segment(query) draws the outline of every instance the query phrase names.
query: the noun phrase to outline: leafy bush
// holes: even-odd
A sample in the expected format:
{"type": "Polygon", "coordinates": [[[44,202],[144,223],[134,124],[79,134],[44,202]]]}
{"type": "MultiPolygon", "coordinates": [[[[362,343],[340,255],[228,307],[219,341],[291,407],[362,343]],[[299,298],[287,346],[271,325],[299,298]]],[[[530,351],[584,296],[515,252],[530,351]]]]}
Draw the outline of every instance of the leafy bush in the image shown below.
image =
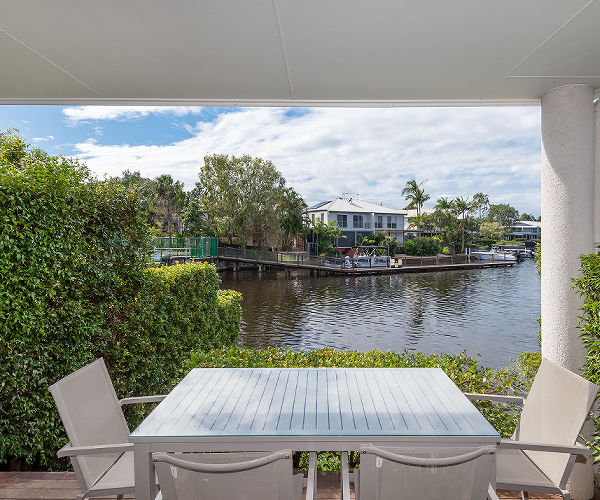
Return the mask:
{"type": "MultiPolygon", "coordinates": [[[[112,181],[97,181],[84,166],[66,158],[50,156],[38,149],[30,149],[22,138],[9,131],[0,135],[0,464],[25,468],[64,468],[68,461],[56,459],[56,450],[66,443],[63,427],[48,389],[49,385],[98,357],[104,356],[120,397],[167,390],[179,378],[182,363],[191,349],[214,347],[234,340],[239,324],[239,296],[233,292],[218,292],[220,280],[213,266],[203,264],[157,269],[148,268],[148,230],[137,192],[112,181]]],[[[132,414],[129,423],[134,423],[140,414],[132,414]]]]}
{"type": "Polygon", "coordinates": [[[441,250],[440,240],[435,237],[418,237],[411,240],[405,241],[404,246],[405,253],[408,255],[423,256],[433,256],[438,254],[441,250]]]}
{"type": "MultiPolygon", "coordinates": [[[[596,254],[581,255],[581,277],[574,280],[574,288],[584,300],[583,309],[580,325],[582,339],[587,350],[586,362],[583,368],[583,375],[589,380],[600,386],[600,255],[596,254]]],[[[600,463],[600,417],[594,415],[593,419],[596,425],[596,432],[590,445],[595,461],[600,463]]]]}
{"type": "MultiPolygon", "coordinates": [[[[480,366],[476,360],[465,353],[453,354],[428,354],[406,350],[399,352],[387,352],[375,350],[365,352],[336,350],[328,348],[306,351],[293,351],[289,349],[268,348],[263,350],[257,350],[238,347],[230,347],[209,351],[195,351],[187,363],[189,368],[202,367],[371,367],[438,367],[443,369],[462,391],[469,392],[503,394],[513,395],[519,392],[527,392],[537,369],[535,365],[536,352],[531,356],[526,356],[505,369],[496,371],[480,366]]],[[[473,402],[503,437],[511,436],[514,431],[519,415],[513,407],[482,401],[473,402]]],[[[319,454],[319,467],[323,470],[339,470],[339,457],[336,453],[319,454]]],[[[301,463],[306,464],[306,455],[301,463]]]]}
{"type": "Polygon", "coordinates": [[[451,252],[450,251],[449,247],[445,246],[442,251],[442,254],[445,255],[450,255],[451,252]]]}
{"type": "MultiPolygon", "coordinates": [[[[170,390],[180,379],[185,360],[193,349],[211,349],[234,343],[237,339],[241,314],[241,294],[230,290],[219,291],[221,281],[213,264],[201,262],[180,265],[149,268],[144,272],[144,285],[133,298],[125,303],[115,303],[106,313],[105,333],[98,347],[108,366],[118,394],[122,397],[160,393],[170,390]]],[[[135,426],[143,413],[143,407],[127,406],[130,425],[135,426]]]]}
{"type": "Polygon", "coordinates": [[[382,232],[364,235],[360,235],[357,244],[365,246],[369,246],[369,245],[386,247],[386,249],[379,249],[377,253],[380,255],[388,255],[393,256],[399,252],[400,244],[397,239],[382,232]]]}

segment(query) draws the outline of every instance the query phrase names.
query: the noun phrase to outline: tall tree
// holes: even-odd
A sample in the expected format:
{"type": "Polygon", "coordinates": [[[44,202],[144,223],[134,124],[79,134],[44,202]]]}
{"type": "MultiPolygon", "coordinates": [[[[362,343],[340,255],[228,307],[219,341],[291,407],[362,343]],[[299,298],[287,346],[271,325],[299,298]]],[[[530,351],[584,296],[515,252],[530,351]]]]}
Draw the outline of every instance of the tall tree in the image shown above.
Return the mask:
{"type": "Polygon", "coordinates": [[[519,219],[519,220],[528,221],[536,221],[536,219],[534,215],[526,213],[520,214],[519,219]]]}
{"type": "Polygon", "coordinates": [[[454,207],[453,201],[448,199],[447,197],[440,197],[436,202],[436,204],[434,208],[437,210],[452,210],[454,207]]]}
{"type": "Polygon", "coordinates": [[[167,234],[171,239],[174,229],[178,230],[181,219],[181,213],[183,209],[185,200],[185,194],[183,190],[183,183],[179,181],[173,181],[171,175],[165,174],[156,178],[155,192],[156,194],[156,201],[161,217],[161,223],[167,234]]]}
{"type": "Polygon", "coordinates": [[[307,206],[302,197],[291,187],[286,187],[283,191],[277,207],[279,222],[280,233],[279,244],[281,249],[286,250],[290,250],[293,246],[295,238],[304,233],[309,221],[303,213],[307,206]]]}
{"type": "Polygon", "coordinates": [[[197,198],[206,217],[207,223],[218,236],[227,237],[231,243],[235,237],[242,246],[246,246],[251,237],[255,246],[262,246],[268,243],[276,243],[284,229],[293,232],[297,226],[298,208],[303,202],[296,192],[287,190],[283,176],[270,161],[244,155],[240,157],[224,155],[213,155],[204,157],[204,165],[200,168],[199,181],[196,187],[197,198]],[[290,216],[290,210],[295,214],[284,222],[282,227],[281,217],[290,216]]]}
{"type": "Polygon", "coordinates": [[[485,217],[486,217],[490,207],[489,195],[479,192],[473,196],[473,200],[474,208],[478,213],[478,217],[480,221],[485,217]]]}
{"type": "Polygon", "coordinates": [[[454,211],[460,218],[459,224],[461,228],[461,251],[464,251],[465,245],[465,232],[466,226],[468,222],[468,214],[472,211],[474,207],[474,203],[467,198],[459,197],[453,200],[454,211]]]}
{"type": "Polygon", "coordinates": [[[513,225],[515,221],[519,218],[519,214],[518,210],[508,204],[494,204],[493,206],[492,204],[488,213],[487,220],[500,223],[505,229],[508,232],[513,225]]]}
{"type": "Polygon", "coordinates": [[[409,201],[409,205],[405,208],[410,209],[415,208],[417,211],[417,216],[421,216],[421,210],[424,203],[430,199],[430,195],[425,193],[421,187],[425,181],[419,183],[414,179],[408,181],[402,191],[402,195],[404,195],[406,200],[409,201]]]}
{"type": "Polygon", "coordinates": [[[160,216],[156,202],[156,181],[152,179],[143,177],[139,171],[134,171],[124,170],[121,177],[111,178],[126,187],[137,191],[142,209],[146,214],[147,222],[151,227],[155,227],[160,221],[160,216]]]}

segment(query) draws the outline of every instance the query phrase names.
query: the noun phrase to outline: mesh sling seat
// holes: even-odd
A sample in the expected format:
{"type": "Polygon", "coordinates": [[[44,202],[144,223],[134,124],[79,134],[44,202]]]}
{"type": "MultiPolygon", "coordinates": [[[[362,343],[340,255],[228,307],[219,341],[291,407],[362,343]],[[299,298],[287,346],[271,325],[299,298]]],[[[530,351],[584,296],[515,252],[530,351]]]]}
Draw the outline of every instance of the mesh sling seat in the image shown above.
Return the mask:
{"type": "MultiPolygon", "coordinates": [[[[356,469],[346,480],[346,486],[342,486],[343,500],[349,500],[349,480],[351,475],[354,482],[356,500],[395,500],[399,498],[430,500],[431,499],[458,500],[498,500],[493,485],[495,473],[495,450],[493,446],[475,447],[418,447],[384,447],[363,446],[360,451],[361,457],[360,469],[356,469]]],[[[346,451],[342,459],[346,467],[346,451]]]]}
{"type": "Polygon", "coordinates": [[[511,440],[502,440],[497,450],[497,485],[498,489],[521,490],[525,498],[528,492],[550,493],[562,495],[565,500],[571,499],[570,493],[565,488],[578,454],[589,461],[589,450],[577,442],[578,436],[596,398],[599,387],[576,374],[544,358],[540,366],[528,395],[526,399],[512,396],[477,394],[465,394],[471,399],[523,404],[519,423],[511,440]]]}
{"type": "Polygon", "coordinates": [[[157,402],[162,401],[166,396],[150,396],[118,399],[115,392],[103,359],[100,358],[71,374],[49,387],[69,439],[69,443],[58,451],[58,457],[70,457],[81,490],[77,496],[78,500],[88,497],[115,495],[120,496],[134,492],[133,444],[128,442],[130,432],[120,407],[126,404],[157,402]]]}
{"type": "MultiPolygon", "coordinates": [[[[234,453],[155,453],[153,457],[163,500],[301,500],[305,481],[302,473],[293,475],[292,450],[284,450],[273,453],[252,452],[234,453]]],[[[307,499],[312,499],[314,488],[307,483],[307,499]]],[[[309,469],[309,483],[314,475],[309,469]]]]}

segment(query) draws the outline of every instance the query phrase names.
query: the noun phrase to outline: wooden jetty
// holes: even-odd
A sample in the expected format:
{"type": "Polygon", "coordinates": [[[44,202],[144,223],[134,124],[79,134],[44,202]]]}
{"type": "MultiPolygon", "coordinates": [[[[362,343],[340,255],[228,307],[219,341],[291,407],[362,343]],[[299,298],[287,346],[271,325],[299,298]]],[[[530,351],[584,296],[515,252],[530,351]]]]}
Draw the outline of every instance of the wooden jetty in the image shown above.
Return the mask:
{"type": "Polygon", "coordinates": [[[308,256],[304,254],[276,253],[258,250],[221,247],[219,251],[218,260],[225,262],[232,262],[233,270],[237,272],[239,264],[249,264],[257,267],[259,271],[264,271],[267,267],[283,269],[288,272],[294,269],[306,269],[319,275],[323,273],[337,275],[377,275],[460,270],[506,267],[515,266],[515,261],[479,261],[471,260],[468,256],[408,257],[401,259],[402,263],[396,267],[386,266],[362,266],[350,265],[342,258],[308,256]]]}

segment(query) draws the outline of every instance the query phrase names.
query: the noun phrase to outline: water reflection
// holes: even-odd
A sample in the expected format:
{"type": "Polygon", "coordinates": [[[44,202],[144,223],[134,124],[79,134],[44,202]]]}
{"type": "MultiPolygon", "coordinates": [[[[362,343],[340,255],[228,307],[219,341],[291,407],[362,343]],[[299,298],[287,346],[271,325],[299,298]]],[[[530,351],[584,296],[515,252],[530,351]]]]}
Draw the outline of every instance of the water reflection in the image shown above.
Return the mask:
{"type": "Polygon", "coordinates": [[[299,272],[288,279],[280,272],[258,274],[252,271],[222,274],[223,287],[239,290],[244,295],[242,327],[239,343],[246,347],[288,346],[295,349],[327,346],[365,351],[370,349],[395,350],[407,348],[428,352],[458,352],[464,350],[474,355],[480,352],[482,361],[489,366],[500,367],[523,351],[537,350],[537,318],[540,312],[540,283],[533,262],[527,261],[512,268],[378,276],[342,277],[310,277],[307,273],[299,272]]]}

